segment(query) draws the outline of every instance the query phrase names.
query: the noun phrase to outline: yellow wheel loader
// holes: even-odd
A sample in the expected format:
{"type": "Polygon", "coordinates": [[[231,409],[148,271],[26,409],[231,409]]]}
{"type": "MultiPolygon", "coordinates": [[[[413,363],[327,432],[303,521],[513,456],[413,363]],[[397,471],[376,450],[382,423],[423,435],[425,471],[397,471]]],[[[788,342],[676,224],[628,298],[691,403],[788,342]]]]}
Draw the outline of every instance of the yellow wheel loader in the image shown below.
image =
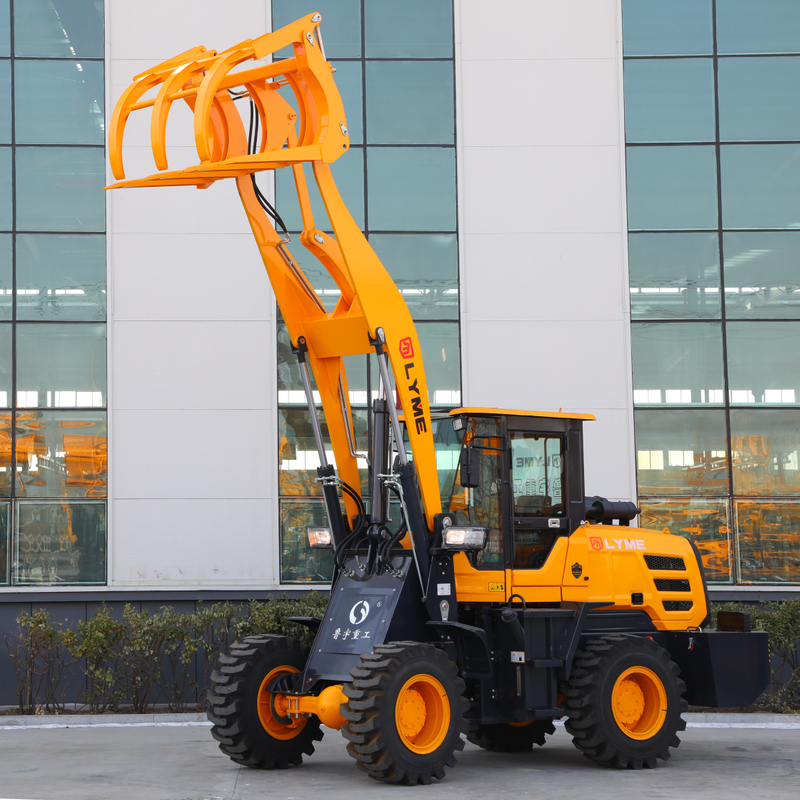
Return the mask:
{"type": "Polygon", "coordinates": [[[193,185],[199,188],[234,178],[298,359],[318,454],[328,526],[308,529],[310,547],[332,548],[336,568],[325,617],[296,619],[316,632],[312,648],[284,636],[249,636],[220,657],[208,697],[212,734],[235,763],[267,769],[299,765],[326,728],[341,729],[357,767],[375,780],[413,785],[443,778],[467,739],[483,748],[523,752],[543,743],[561,717],[577,748],[595,762],[618,768],[654,767],[678,745],[686,705],[747,706],[768,686],[767,634],[749,631],[747,615],[728,617],[724,630],[707,630],[709,606],[701,559],[694,545],[680,537],[630,526],[639,511],[634,504],[585,495],[582,426],[592,415],[465,407],[432,417],[418,334],[404,300],[342,201],[329,168],[350,146],[344,109],[324,49],[318,13],[220,52],[197,47],[136,76],[114,108],[108,150],[117,187],[193,185]],[[285,226],[256,183],[258,172],[292,169],[304,227],[299,242],[322,263],[342,293],[329,312],[290,252],[285,226]],[[370,353],[378,360],[381,390],[370,411],[369,497],[362,498],[344,357],[370,353]],[[151,145],[158,172],[145,178],[125,178],[122,139],[131,112],[151,109],[151,145]],[[198,165],[171,171],[165,145],[168,114],[176,100],[187,103],[193,114],[198,165]],[[307,187],[306,163],[312,170],[334,234],[315,228],[307,187]],[[328,463],[311,382],[316,383],[337,466],[328,463]],[[271,63],[268,56],[290,46],[291,57],[271,63]],[[278,92],[290,86],[298,111],[278,92]]]}

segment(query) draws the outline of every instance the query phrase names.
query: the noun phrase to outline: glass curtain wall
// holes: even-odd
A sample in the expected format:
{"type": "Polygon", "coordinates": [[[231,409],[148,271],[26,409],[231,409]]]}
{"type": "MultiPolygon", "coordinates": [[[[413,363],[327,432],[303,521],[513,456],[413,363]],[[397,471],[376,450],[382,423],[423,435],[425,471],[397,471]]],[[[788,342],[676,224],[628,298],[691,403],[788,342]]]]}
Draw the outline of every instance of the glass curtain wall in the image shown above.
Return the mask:
{"type": "MultiPolygon", "coordinates": [[[[313,7],[323,15],[321,29],[327,56],[336,68],[335,80],[343,99],[352,147],[331,169],[346,204],[401,291],[416,322],[425,361],[431,407],[455,407],[461,402],[455,163],[455,122],[452,0],[322,0],[313,7]]],[[[281,559],[281,582],[330,582],[332,564],[328,552],[309,549],[305,528],[325,522],[320,487],[314,482],[318,460],[299,374],[285,327],[278,323],[278,371],[281,559]]],[[[375,357],[348,357],[348,380],[358,451],[367,451],[367,410],[379,382],[375,357]]],[[[334,308],[340,294],[326,272],[295,238],[290,249],[329,309],[334,308]]],[[[302,229],[291,171],[285,168],[276,172],[276,205],[290,232],[302,229]]],[[[308,12],[292,0],[272,0],[274,30],[308,12]]],[[[309,169],[308,174],[316,227],[330,231],[330,225],[309,169]]],[[[362,491],[366,494],[366,465],[363,461],[362,491]]]]}
{"type": "Polygon", "coordinates": [[[101,584],[106,582],[106,292],[104,171],[104,22],[102,0],[0,0],[0,359],[0,583],[16,585],[101,584]]]}
{"type": "Polygon", "coordinates": [[[708,578],[715,583],[800,583],[800,202],[800,4],[780,0],[623,0],[625,107],[627,151],[630,280],[639,504],[644,510],[643,523],[694,539],[702,551],[708,578]]]}

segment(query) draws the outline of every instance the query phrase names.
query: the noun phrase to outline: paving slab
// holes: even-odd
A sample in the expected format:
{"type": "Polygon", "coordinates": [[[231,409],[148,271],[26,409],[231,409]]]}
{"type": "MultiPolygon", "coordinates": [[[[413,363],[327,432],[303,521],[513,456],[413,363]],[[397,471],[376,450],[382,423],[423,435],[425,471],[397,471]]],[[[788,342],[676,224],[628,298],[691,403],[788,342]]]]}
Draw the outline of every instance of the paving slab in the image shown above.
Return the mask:
{"type": "Polygon", "coordinates": [[[581,756],[561,726],[543,747],[527,754],[490,753],[468,744],[445,780],[428,786],[398,787],[377,783],[357,771],[340,735],[330,730],[303,767],[267,772],[238,767],[219,751],[203,723],[174,723],[46,728],[26,727],[6,728],[0,732],[0,799],[12,800],[256,800],[397,800],[401,797],[431,800],[447,798],[547,798],[580,797],[592,800],[638,800],[682,798],[720,800],[743,797],[796,800],[800,783],[800,729],[690,727],[681,735],[682,743],[671,759],[654,770],[616,771],[596,765],[581,756]]]}

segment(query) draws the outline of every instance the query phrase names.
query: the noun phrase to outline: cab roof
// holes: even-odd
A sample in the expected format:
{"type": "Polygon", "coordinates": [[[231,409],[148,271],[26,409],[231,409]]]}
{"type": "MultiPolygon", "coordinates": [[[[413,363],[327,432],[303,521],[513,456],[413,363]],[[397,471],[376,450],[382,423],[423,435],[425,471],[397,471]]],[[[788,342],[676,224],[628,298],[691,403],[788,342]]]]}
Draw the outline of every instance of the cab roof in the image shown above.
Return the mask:
{"type": "Polygon", "coordinates": [[[559,419],[596,420],[595,416],[591,414],[582,414],[558,412],[533,411],[525,410],[516,410],[493,408],[466,407],[455,409],[449,412],[449,416],[466,415],[471,415],[482,416],[489,415],[494,416],[501,415],[559,419]]]}

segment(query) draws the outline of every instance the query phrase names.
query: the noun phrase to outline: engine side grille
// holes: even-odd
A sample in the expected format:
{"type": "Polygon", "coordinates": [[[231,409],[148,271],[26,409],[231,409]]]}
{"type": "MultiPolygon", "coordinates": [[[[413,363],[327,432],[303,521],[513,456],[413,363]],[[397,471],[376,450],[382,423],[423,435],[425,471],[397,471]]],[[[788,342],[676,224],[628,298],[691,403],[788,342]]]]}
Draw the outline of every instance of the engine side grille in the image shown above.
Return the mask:
{"type": "Polygon", "coordinates": [[[667,592],[690,592],[690,584],[688,580],[682,579],[655,579],[655,584],[658,591],[667,592]]]}
{"type": "Polygon", "coordinates": [[[693,605],[693,601],[685,601],[667,600],[663,602],[663,604],[666,611],[686,611],[691,609],[693,605]]]}
{"type": "Polygon", "coordinates": [[[686,567],[683,558],[677,557],[654,555],[645,555],[644,558],[650,570],[664,570],[685,571],[686,567]]]}

